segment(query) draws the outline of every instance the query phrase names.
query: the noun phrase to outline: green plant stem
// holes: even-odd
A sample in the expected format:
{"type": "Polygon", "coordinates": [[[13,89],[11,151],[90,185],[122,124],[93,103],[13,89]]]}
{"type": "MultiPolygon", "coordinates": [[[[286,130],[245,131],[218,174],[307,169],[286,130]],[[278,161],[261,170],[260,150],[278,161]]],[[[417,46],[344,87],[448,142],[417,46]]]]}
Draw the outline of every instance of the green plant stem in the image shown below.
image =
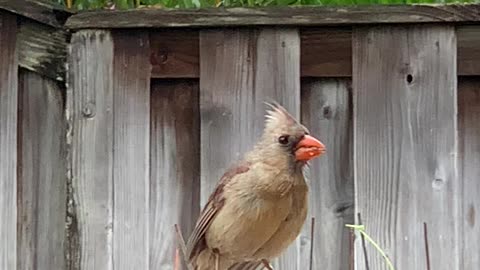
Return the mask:
{"type": "Polygon", "coordinates": [[[356,225],[346,224],[345,226],[349,228],[353,229],[360,232],[370,244],[372,244],[375,248],[382,256],[385,260],[390,270],[395,270],[395,269],[392,263],[386,254],[380,247],[365,231],[365,226],[363,225],[356,225]]]}

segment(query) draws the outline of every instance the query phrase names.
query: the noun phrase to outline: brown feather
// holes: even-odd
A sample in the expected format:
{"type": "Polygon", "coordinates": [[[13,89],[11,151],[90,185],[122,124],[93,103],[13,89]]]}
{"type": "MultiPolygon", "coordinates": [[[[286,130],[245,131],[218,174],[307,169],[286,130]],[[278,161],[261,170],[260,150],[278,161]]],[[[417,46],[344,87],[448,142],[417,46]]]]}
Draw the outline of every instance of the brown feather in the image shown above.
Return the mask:
{"type": "Polygon", "coordinates": [[[209,227],[212,221],[220,209],[223,207],[225,199],[223,195],[225,185],[235,176],[247,172],[249,169],[249,163],[243,162],[228,170],[221,178],[214,191],[210,196],[208,200],[206,205],[201,213],[196,225],[188,241],[187,246],[187,252],[189,260],[191,260],[201,252],[202,250],[206,248],[205,234],[209,227]]]}

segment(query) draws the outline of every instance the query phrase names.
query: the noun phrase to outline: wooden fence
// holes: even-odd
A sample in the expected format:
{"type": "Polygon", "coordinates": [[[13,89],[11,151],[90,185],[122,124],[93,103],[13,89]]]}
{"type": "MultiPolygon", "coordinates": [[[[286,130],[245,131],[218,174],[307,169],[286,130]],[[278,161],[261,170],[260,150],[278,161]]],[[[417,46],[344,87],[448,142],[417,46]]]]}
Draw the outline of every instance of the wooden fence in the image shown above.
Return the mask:
{"type": "Polygon", "coordinates": [[[189,234],[201,207],[225,168],[253,145],[263,128],[264,100],[274,99],[284,105],[327,145],[327,155],[312,162],[309,184],[311,189],[309,216],[317,218],[314,239],[310,235],[310,221],[306,225],[301,235],[282,257],[275,261],[276,270],[308,269],[312,240],[314,270],[387,269],[379,253],[343,226],[347,223],[364,224],[368,233],[384,248],[398,270],[478,270],[480,263],[480,196],[480,6],[388,6],[384,7],[173,10],[102,11],[73,14],[34,0],[0,1],[0,194],[0,270],[124,270],[173,270],[176,246],[173,225],[178,222],[185,234],[189,234]]]}

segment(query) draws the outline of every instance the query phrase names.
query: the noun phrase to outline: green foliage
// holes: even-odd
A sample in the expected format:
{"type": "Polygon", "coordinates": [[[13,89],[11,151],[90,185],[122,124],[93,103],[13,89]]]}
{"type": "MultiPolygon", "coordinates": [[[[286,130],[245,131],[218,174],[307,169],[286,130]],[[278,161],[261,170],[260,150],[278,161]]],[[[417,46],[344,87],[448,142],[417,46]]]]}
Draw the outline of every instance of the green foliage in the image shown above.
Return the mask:
{"type": "Polygon", "coordinates": [[[395,269],[391,261],[388,257],[383,249],[366,233],[364,225],[356,225],[346,224],[345,226],[354,230],[358,231],[369,243],[373,245],[375,249],[379,252],[384,259],[387,265],[389,270],[395,270],[395,269]]]}
{"type": "MultiPolygon", "coordinates": [[[[73,6],[73,8],[79,10],[94,9],[98,9],[103,8],[107,6],[107,0],[72,0],[73,6]]],[[[56,0],[55,1],[64,3],[61,3],[66,5],[66,1],[60,0],[62,1],[56,0]]],[[[120,1],[119,1],[117,2],[122,2],[120,1]]],[[[129,6],[125,7],[128,8],[128,7],[129,6]]]]}
{"type": "MultiPolygon", "coordinates": [[[[438,4],[459,3],[480,3],[480,0],[71,0],[72,6],[71,8],[77,10],[108,8],[121,9],[126,9],[142,7],[175,8],[202,8],[219,6],[232,7],[237,7],[241,6],[252,7],[278,6],[297,5],[335,6],[362,5],[376,5],[405,4],[434,3],[438,4]]],[[[70,0],[50,0],[54,2],[65,5],[70,0]]]]}

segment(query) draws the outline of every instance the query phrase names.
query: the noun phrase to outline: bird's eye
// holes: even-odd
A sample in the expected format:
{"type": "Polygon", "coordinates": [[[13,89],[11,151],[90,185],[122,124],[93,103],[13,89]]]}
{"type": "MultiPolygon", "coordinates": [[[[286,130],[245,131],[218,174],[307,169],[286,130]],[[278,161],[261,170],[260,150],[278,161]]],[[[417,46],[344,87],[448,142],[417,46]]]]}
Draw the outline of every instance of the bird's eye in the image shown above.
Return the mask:
{"type": "Polygon", "coordinates": [[[289,136],[287,135],[283,135],[278,138],[278,142],[283,145],[287,144],[289,142],[288,138],[289,140],[289,136]]]}

